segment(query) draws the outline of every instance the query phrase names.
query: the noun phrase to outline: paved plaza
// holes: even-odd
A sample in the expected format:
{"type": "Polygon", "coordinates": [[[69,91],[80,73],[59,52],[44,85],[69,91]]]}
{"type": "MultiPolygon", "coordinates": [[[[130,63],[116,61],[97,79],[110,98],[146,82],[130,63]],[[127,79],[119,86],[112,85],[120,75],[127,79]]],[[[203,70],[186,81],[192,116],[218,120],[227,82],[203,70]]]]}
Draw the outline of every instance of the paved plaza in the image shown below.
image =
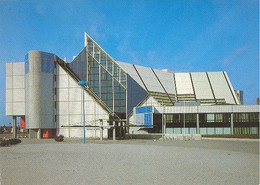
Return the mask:
{"type": "Polygon", "coordinates": [[[65,139],[65,141],[59,143],[51,139],[22,139],[22,143],[16,146],[4,147],[0,148],[1,183],[4,185],[13,184],[46,184],[107,184],[178,184],[182,185],[189,184],[225,184],[232,185],[259,184],[259,144],[258,140],[249,140],[237,139],[239,140],[204,139],[200,141],[183,141],[169,140],[165,141],[157,140],[125,140],[115,141],[107,140],[103,141],[91,140],[87,140],[86,145],[82,144],[82,140],[76,139],[65,139]]]}

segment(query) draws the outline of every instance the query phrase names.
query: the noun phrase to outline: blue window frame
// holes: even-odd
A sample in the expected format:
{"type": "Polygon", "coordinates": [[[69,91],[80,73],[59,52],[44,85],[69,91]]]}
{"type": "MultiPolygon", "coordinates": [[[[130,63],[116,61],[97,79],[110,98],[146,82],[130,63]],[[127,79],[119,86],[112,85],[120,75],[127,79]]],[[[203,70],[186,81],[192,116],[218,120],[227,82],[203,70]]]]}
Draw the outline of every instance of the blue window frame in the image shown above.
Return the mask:
{"type": "Polygon", "coordinates": [[[152,111],[152,106],[148,106],[144,107],[140,107],[136,108],[136,114],[143,113],[151,113],[152,111]]]}

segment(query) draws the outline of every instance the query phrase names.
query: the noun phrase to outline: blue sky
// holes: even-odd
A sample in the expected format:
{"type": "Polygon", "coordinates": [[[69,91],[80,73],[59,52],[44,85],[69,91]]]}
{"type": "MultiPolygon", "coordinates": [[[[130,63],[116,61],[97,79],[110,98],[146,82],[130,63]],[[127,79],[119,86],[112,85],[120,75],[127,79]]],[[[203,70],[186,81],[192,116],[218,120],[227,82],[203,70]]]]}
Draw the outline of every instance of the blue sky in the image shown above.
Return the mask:
{"type": "Polygon", "coordinates": [[[244,91],[244,104],[256,104],[256,99],[259,95],[259,51],[258,47],[259,35],[259,9],[258,0],[211,0],[129,0],[121,1],[117,0],[65,1],[52,0],[34,1],[0,0],[0,110],[0,124],[8,124],[11,119],[5,116],[5,63],[24,61],[25,54],[30,50],[39,50],[53,53],[62,58],[66,57],[69,62],[73,55],[77,55],[83,47],[83,36],[84,30],[106,51],[116,60],[127,62],[160,69],[167,68],[177,72],[212,71],[227,71],[233,87],[244,91]]]}

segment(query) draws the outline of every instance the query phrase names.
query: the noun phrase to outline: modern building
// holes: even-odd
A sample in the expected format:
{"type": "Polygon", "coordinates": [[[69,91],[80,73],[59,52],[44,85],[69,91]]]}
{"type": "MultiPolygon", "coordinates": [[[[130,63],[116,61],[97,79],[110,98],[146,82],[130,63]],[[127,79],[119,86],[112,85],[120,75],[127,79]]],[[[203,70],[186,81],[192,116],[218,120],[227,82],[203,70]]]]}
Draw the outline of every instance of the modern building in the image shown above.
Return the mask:
{"type": "Polygon", "coordinates": [[[159,133],[180,134],[184,133],[191,134],[259,134],[259,105],[242,105],[243,97],[242,91],[235,91],[226,72],[206,72],[176,73],[168,69],[160,70],[117,61],[110,56],[89,36],[85,32],[84,37],[84,47],[76,57],[69,64],[53,54],[39,51],[30,51],[25,57],[25,62],[6,64],[6,116],[12,116],[14,125],[16,125],[16,118],[20,117],[24,126],[29,129],[30,137],[43,138],[61,134],[67,137],[83,137],[83,94],[84,92],[86,131],[86,137],[100,138],[100,124],[103,128],[103,136],[107,138],[112,137],[112,126],[124,126],[119,130],[131,134],[141,134],[159,133]],[[90,85],[85,85],[82,89],[77,83],[82,80],[88,81],[90,85]]]}

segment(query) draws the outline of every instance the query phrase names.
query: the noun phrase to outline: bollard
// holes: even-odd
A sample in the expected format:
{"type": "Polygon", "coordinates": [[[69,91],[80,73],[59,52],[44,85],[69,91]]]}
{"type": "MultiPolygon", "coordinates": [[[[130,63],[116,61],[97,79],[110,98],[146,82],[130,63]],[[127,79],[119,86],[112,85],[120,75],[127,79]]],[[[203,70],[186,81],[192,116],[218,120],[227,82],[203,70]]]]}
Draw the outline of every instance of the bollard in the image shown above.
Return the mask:
{"type": "Polygon", "coordinates": [[[121,141],[121,122],[117,123],[119,124],[119,138],[121,141]]]}
{"type": "Polygon", "coordinates": [[[13,138],[17,138],[17,131],[16,120],[16,116],[13,116],[13,138]]]}
{"type": "Polygon", "coordinates": [[[103,121],[104,120],[100,119],[100,139],[102,142],[103,138],[103,121]]]}
{"type": "Polygon", "coordinates": [[[113,121],[113,139],[115,142],[116,138],[116,134],[115,121],[113,121]]]}

